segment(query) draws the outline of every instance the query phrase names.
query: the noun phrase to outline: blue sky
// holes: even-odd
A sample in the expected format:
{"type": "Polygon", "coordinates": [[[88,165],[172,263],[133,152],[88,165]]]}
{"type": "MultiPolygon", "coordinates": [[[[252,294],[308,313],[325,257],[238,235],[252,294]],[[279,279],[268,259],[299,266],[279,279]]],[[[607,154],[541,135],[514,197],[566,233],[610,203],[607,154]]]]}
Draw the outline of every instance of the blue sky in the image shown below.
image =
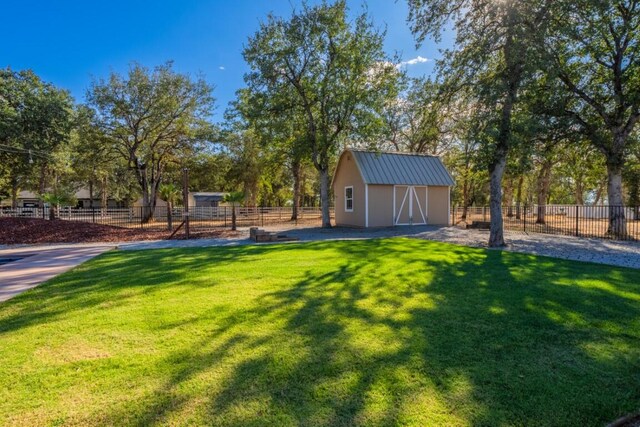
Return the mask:
{"type": "MultiPolygon", "coordinates": [[[[178,71],[193,74],[201,73],[215,88],[214,94],[217,100],[216,120],[220,120],[227,105],[234,97],[235,91],[243,86],[243,75],[248,69],[241,55],[244,43],[253,34],[269,12],[284,16],[290,15],[292,8],[301,3],[297,0],[101,0],[19,0],[3,2],[3,19],[0,32],[0,67],[10,66],[14,69],[32,69],[45,80],[69,90],[78,102],[82,102],[86,89],[93,78],[106,77],[110,71],[124,72],[133,60],[151,67],[171,59],[178,71]]],[[[348,4],[354,15],[360,12],[364,4],[376,25],[387,28],[386,50],[390,53],[399,52],[405,62],[420,57],[430,60],[406,66],[410,75],[419,76],[433,72],[433,58],[438,58],[438,46],[428,42],[416,51],[414,40],[406,23],[407,9],[405,0],[350,0],[348,4]]],[[[441,47],[451,43],[450,36],[446,36],[441,47]]]]}

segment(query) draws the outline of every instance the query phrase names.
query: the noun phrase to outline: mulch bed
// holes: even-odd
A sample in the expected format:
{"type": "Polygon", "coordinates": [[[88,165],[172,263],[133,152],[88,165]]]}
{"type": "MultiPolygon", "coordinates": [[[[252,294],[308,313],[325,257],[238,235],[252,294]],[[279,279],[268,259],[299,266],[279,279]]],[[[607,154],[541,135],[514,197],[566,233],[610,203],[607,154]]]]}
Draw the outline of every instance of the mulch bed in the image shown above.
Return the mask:
{"type": "MultiPolygon", "coordinates": [[[[117,227],[91,223],[60,220],[51,221],[42,219],[22,218],[0,218],[0,244],[36,244],[61,243],[110,242],[120,242],[150,240],[161,240],[168,239],[171,233],[165,229],[155,228],[146,229],[117,227]]],[[[228,230],[198,231],[193,230],[190,234],[192,238],[213,238],[236,237],[241,233],[228,230]]],[[[180,230],[172,239],[184,239],[184,230],[180,230]]]]}

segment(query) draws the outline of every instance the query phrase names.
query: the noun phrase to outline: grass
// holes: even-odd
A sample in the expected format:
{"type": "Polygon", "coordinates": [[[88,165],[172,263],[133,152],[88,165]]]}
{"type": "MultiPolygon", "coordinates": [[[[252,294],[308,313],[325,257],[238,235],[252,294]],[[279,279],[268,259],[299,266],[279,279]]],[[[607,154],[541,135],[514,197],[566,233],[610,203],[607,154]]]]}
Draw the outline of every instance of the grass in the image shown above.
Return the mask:
{"type": "Polygon", "coordinates": [[[406,425],[600,425],[640,408],[640,271],[407,239],[384,239],[283,245],[125,252],[112,251],[0,306],[0,425],[186,425],[273,426],[406,425]]]}

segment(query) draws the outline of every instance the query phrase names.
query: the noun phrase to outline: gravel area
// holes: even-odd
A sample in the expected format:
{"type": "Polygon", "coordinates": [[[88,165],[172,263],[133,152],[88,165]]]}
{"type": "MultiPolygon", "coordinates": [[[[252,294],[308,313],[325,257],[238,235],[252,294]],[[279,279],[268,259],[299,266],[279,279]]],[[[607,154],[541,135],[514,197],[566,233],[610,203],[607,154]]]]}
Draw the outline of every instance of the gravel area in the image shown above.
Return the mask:
{"type": "MultiPolygon", "coordinates": [[[[506,233],[505,238],[508,245],[503,250],[551,257],[578,261],[589,262],[640,269],[640,242],[626,242],[597,239],[578,238],[570,236],[559,236],[533,233],[529,234],[517,233],[506,233]]],[[[471,230],[466,230],[450,227],[423,233],[417,236],[425,239],[449,242],[462,245],[486,248],[489,235],[489,231],[471,230]]]]}
{"type": "MultiPolygon", "coordinates": [[[[640,269],[640,242],[620,242],[614,241],[539,234],[506,233],[507,246],[503,250],[551,257],[640,269]]],[[[377,229],[362,229],[340,228],[327,229],[317,228],[266,228],[271,231],[277,231],[304,241],[363,239],[404,236],[446,242],[475,247],[487,247],[488,231],[474,230],[467,230],[455,227],[416,226],[412,227],[397,227],[377,229]]],[[[125,250],[187,247],[232,246],[236,245],[253,244],[248,238],[248,229],[242,229],[239,236],[234,238],[202,239],[183,241],[166,241],[121,243],[118,247],[125,250]]]]}

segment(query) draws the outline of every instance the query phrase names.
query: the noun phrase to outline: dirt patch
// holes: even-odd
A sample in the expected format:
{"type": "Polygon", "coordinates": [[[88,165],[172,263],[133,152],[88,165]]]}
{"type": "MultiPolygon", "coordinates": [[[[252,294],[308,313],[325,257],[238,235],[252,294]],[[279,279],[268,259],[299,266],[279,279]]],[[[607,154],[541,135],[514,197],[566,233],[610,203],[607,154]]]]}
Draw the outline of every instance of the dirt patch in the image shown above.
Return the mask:
{"type": "MultiPolygon", "coordinates": [[[[28,244],[61,243],[108,242],[122,242],[148,240],[164,240],[170,236],[170,232],[165,229],[157,228],[140,229],[126,228],[81,222],[58,220],[52,221],[40,219],[24,218],[0,218],[0,244],[28,244]]],[[[216,238],[237,237],[241,233],[223,229],[203,231],[191,231],[191,238],[216,238]]],[[[184,233],[181,229],[173,239],[184,239],[184,233]]]]}

